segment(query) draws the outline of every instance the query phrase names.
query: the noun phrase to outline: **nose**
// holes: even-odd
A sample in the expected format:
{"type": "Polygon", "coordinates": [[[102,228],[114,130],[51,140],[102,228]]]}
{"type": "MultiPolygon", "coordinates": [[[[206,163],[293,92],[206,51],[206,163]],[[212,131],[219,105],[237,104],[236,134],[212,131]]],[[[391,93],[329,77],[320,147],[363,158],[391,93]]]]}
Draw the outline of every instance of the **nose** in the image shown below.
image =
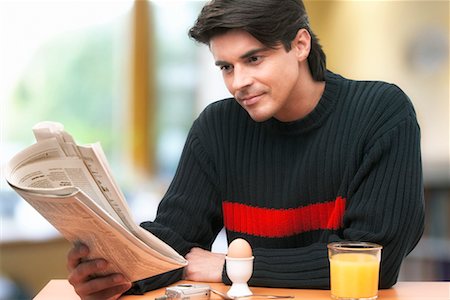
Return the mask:
{"type": "Polygon", "coordinates": [[[251,85],[253,81],[251,74],[249,73],[247,69],[239,66],[235,66],[233,74],[233,78],[232,85],[233,90],[237,91],[251,85]]]}

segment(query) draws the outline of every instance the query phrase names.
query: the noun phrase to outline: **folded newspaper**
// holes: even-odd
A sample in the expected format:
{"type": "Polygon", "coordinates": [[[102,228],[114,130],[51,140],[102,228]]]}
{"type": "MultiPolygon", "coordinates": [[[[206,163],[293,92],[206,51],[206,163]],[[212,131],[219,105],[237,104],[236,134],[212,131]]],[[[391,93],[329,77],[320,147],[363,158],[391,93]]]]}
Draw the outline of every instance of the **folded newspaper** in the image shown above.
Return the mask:
{"type": "Polygon", "coordinates": [[[82,242],[90,247],[90,258],[103,257],[110,262],[109,268],[101,274],[120,272],[131,281],[143,279],[185,266],[188,262],[172,248],[154,235],[135,224],[124,196],[114,180],[105,155],[99,143],[83,146],[77,145],[71,135],[66,132],[62,124],[53,122],[41,122],[32,127],[37,142],[14,156],[6,166],[6,179],[12,188],[44,217],[71,243],[82,242]]]}

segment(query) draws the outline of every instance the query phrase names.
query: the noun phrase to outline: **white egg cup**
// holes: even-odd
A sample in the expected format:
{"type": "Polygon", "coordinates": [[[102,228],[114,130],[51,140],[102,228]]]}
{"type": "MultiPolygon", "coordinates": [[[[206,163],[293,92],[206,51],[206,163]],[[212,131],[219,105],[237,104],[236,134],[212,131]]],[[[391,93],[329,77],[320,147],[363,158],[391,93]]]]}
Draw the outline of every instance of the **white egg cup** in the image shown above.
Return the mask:
{"type": "Polygon", "coordinates": [[[232,298],[236,297],[240,297],[253,295],[247,284],[248,280],[250,279],[253,272],[253,263],[254,257],[242,258],[233,258],[226,256],[226,272],[232,283],[231,287],[227,293],[228,296],[232,298]]]}

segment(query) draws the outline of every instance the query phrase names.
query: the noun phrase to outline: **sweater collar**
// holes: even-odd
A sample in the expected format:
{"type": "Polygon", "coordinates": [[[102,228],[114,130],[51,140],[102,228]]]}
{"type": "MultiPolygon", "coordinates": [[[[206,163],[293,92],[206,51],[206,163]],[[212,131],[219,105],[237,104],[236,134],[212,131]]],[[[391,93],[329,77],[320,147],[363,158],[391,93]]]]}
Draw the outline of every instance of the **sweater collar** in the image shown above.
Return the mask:
{"type": "Polygon", "coordinates": [[[327,70],[325,77],[325,87],[323,95],[314,109],[305,117],[295,121],[287,122],[282,122],[274,118],[272,118],[264,122],[264,126],[267,126],[272,131],[282,134],[298,134],[305,133],[321,126],[329,114],[333,109],[339,97],[340,88],[339,81],[342,77],[327,70]]]}

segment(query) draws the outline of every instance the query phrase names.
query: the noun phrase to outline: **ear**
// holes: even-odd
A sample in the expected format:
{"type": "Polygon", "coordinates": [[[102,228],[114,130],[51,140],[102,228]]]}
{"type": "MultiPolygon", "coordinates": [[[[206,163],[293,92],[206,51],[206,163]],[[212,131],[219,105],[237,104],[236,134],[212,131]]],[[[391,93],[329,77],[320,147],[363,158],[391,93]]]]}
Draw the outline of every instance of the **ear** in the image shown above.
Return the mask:
{"type": "Polygon", "coordinates": [[[299,29],[295,37],[292,42],[291,46],[291,50],[295,51],[297,57],[299,61],[303,61],[306,60],[310,52],[311,46],[311,37],[309,33],[306,29],[302,28],[300,29],[299,29]]]}

